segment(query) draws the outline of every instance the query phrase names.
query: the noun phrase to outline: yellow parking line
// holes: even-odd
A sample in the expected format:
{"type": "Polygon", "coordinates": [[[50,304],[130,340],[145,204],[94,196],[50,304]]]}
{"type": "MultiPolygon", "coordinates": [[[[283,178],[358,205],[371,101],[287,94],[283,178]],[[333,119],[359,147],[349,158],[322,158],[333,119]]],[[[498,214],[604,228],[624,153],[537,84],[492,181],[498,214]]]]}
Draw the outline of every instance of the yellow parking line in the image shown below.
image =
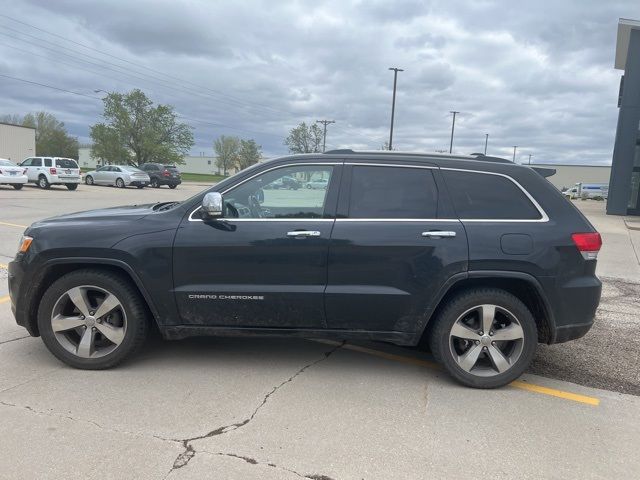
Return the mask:
{"type": "Polygon", "coordinates": [[[9,295],[5,295],[7,296],[0,297],[0,304],[2,304],[8,302],[10,300],[10,296],[9,295]]]}
{"type": "Polygon", "coordinates": [[[1,222],[0,220],[0,225],[10,226],[12,227],[23,228],[27,228],[27,226],[25,225],[17,224],[6,222],[1,222]]]}
{"type": "MultiPolygon", "coordinates": [[[[519,389],[551,396],[594,406],[598,406],[601,402],[598,398],[577,394],[570,392],[555,389],[519,380],[516,380],[508,385],[519,389]]],[[[351,344],[345,344],[342,348],[371,355],[393,361],[425,367],[439,370],[443,369],[436,363],[431,361],[399,355],[351,344]]],[[[319,342],[334,345],[339,345],[339,342],[328,340],[316,340],[319,342]]]]}

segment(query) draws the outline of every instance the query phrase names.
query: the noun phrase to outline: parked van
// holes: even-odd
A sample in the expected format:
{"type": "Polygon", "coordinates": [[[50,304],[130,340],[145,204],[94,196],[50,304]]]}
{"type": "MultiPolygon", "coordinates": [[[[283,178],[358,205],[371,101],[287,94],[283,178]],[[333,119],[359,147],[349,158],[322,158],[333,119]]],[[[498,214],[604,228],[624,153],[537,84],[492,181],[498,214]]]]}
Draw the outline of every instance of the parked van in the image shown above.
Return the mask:
{"type": "Polygon", "coordinates": [[[588,199],[607,199],[609,187],[608,184],[602,183],[580,183],[575,184],[573,187],[565,191],[564,195],[571,199],[583,198],[588,199]]]}

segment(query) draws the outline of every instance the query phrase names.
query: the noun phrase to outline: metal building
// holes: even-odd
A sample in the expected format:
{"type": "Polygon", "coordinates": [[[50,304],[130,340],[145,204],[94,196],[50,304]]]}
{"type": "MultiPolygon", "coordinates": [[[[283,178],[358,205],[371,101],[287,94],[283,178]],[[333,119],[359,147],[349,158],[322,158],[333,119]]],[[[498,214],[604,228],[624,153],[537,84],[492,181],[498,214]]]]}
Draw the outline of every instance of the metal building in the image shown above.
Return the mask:
{"type": "Polygon", "coordinates": [[[22,162],[25,158],[36,155],[35,144],[35,130],[34,128],[0,122],[0,158],[8,159],[16,163],[22,162]]]}
{"type": "Polygon", "coordinates": [[[618,102],[619,113],[614,148],[607,206],[607,213],[619,215],[640,215],[640,21],[624,19],[619,19],[615,58],[615,69],[624,70],[620,85],[620,93],[618,102]]]}
{"type": "Polygon", "coordinates": [[[599,183],[608,184],[611,172],[611,166],[607,165],[581,165],[559,164],[531,164],[532,167],[544,167],[556,169],[556,173],[552,176],[547,178],[553,185],[560,189],[573,187],[577,183],[599,183]]]}

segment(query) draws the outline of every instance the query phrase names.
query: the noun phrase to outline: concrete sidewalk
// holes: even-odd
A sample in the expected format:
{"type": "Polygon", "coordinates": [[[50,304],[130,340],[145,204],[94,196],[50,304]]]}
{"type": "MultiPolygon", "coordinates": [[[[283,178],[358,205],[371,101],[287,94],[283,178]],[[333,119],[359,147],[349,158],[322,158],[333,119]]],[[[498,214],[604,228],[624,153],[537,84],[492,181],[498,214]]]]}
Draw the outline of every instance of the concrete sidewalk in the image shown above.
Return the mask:
{"type": "Polygon", "coordinates": [[[606,215],[605,210],[605,202],[577,200],[573,202],[587,217],[601,234],[603,241],[603,245],[599,254],[597,272],[598,276],[618,278],[633,282],[640,283],[640,230],[630,230],[627,225],[625,217],[620,216],[606,215]]]}

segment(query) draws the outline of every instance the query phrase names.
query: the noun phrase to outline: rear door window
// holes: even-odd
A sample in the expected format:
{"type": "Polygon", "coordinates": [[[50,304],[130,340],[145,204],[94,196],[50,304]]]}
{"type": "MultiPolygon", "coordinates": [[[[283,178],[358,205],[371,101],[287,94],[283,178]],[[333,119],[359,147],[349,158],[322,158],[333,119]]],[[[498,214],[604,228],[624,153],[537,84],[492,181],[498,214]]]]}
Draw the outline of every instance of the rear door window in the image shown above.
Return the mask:
{"type": "Polygon", "coordinates": [[[437,217],[438,205],[438,190],[431,169],[423,168],[380,166],[354,166],[352,172],[349,208],[349,218],[395,219],[433,219],[437,217]]]}
{"type": "Polygon", "coordinates": [[[448,170],[443,169],[442,173],[459,219],[506,220],[536,220],[542,218],[541,213],[517,184],[509,178],[499,175],[475,172],[448,170]]]}

